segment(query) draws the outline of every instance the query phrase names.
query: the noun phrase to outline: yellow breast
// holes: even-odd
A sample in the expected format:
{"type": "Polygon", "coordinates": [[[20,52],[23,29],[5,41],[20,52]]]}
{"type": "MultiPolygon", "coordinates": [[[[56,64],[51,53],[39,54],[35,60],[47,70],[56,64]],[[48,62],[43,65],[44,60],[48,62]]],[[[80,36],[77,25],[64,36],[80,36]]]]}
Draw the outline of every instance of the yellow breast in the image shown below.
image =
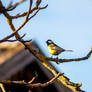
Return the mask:
{"type": "Polygon", "coordinates": [[[48,49],[50,53],[54,55],[58,54],[56,50],[52,49],[54,46],[54,44],[50,44],[49,46],[48,44],[48,49]]]}

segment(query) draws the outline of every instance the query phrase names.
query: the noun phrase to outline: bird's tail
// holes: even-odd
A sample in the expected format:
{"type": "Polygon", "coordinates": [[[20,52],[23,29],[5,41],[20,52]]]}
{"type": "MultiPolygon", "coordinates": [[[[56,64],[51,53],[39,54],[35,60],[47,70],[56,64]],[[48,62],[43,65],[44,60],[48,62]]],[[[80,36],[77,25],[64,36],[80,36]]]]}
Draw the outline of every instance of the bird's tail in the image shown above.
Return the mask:
{"type": "Polygon", "coordinates": [[[64,50],[66,51],[73,52],[73,50],[64,50]]]}

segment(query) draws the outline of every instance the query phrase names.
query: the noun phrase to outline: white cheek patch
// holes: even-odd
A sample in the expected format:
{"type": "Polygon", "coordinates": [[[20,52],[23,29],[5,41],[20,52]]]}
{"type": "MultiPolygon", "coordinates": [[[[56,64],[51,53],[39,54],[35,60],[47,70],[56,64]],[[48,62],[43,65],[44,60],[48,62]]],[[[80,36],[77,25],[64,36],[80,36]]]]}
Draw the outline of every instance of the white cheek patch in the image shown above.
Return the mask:
{"type": "Polygon", "coordinates": [[[53,43],[50,41],[48,41],[48,43],[53,43]]]}

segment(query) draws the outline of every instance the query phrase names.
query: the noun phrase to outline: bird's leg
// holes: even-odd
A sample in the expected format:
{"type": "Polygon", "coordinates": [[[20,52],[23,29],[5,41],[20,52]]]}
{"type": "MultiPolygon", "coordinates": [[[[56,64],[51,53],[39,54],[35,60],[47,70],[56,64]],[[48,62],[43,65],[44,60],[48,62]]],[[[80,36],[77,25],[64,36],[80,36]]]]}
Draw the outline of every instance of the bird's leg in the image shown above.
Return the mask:
{"type": "Polygon", "coordinates": [[[58,54],[56,58],[57,60],[58,58],[58,54]]]}
{"type": "MultiPolygon", "coordinates": [[[[58,54],[56,58],[58,61],[58,54]]],[[[57,62],[55,63],[59,64],[59,62],[57,62]]]]}

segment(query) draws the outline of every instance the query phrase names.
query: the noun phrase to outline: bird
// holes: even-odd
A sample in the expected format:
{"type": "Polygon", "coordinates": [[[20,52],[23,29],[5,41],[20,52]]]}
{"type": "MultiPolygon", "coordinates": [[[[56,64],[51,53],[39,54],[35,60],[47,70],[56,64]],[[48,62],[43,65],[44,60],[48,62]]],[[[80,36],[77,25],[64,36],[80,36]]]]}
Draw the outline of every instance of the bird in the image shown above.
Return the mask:
{"type": "Polygon", "coordinates": [[[66,50],[62,48],[57,45],[51,40],[47,40],[46,43],[47,43],[48,51],[51,53],[49,54],[56,55],[57,55],[57,59],[58,57],[58,55],[63,52],[67,51],[72,52],[74,50],[66,50]]]}

